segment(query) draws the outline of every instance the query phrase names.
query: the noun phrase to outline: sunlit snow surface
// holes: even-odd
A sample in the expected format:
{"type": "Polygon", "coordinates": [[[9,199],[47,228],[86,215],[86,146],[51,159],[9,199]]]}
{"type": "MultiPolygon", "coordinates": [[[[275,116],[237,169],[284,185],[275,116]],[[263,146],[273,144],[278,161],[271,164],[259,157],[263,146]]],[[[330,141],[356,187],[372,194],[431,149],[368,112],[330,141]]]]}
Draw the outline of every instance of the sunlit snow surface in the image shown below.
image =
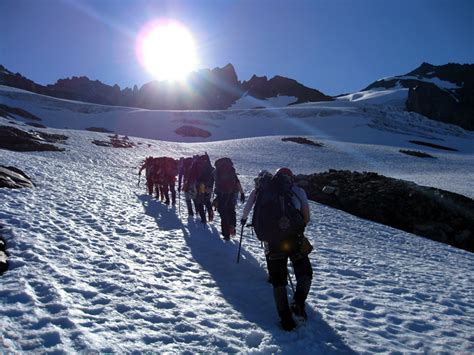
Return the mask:
{"type": "MultiPolygon", "coordinates": [[[[30,175],[36,185],[35,189],[0,190],[0,223],[5,227],[0,231],[8,239],[11,267],[0,279],[0,351],[68,352],[94,350],[105,352],[155,351],[164,352],[324,353],[375,352],[434,353],[472,353],[474,349],[474,258],[473,254],[352,216],[316,203],[311,203],[312,221],[306,232],[316,250],[310,255],[315,277],[308,301],[309,321],[294,332],[286,333],[279,328],[270,285],[266,281],[265,259],[260,244],[248,229],[244,233],[241,262],[237,265],[238,238],[226,243],[219,236],[219,218],[207,227],[186,216],[184,204],[173,209],[145,196],[143,182],[137,187],[137,164],[147,155],[187,156],[207,151],[213,160],[220,156],[232,156],[246,192],[251,189],[253,178],[259,170],[287,166],[299,173],[321,172],[330,168],[377,172],[474,197],[474,141],[471,133],[398,110],[347,102],[299,105],[296,109],[223,112],[180,112],[180,120],[218,116],[219,130],[213,131],[217,139],[263,135],[267,137],[198,143],[180,143],[131,138],[142,145],[132,149],[114,149],[95,146],[90,141],[106,138],[104,134],[69,130],[46,130],[69,135],[65,152],[31,153],[0,151],[0,164],[19,167],[30,175]],[[280,141],[283,129],[305,135],[324,144],[323,149],[280,141]],[[425,140],[459,149],[461,152],[446,152],[407,143],[412,139],[425,140]],[[400,147],[427,151],[438,159],[422,159],[399,154],[400,147]]],[[[37,102],[8,99],[7,105],[25,108],[47,120],[74,127],[72,121],[85,117],[59,110],[46,117],[46,104],[36,96],[37,102]]],[[[82,104],[85,110],[102,107],[103,122],[112,122],[106,112],[142,110],[82,104]]],[[[170,130],[165,125],[162,139],[172,140],[170,130]]],[[[143,111],[161,117],[175,113],[143,111]]]]}

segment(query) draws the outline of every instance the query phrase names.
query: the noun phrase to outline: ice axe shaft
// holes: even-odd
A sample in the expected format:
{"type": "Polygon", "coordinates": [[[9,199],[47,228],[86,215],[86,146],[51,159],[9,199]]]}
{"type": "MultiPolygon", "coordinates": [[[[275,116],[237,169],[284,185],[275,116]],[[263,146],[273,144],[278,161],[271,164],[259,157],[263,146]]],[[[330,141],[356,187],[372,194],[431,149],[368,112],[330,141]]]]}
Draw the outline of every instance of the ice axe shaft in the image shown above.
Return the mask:
{"type": "Polygon", "coordinates": [[[241,248],[243,236],[244,225],[241,226],[241,231],[239,245],[237,257],[237,263],[239,263],[240,258],[241,248]]]}

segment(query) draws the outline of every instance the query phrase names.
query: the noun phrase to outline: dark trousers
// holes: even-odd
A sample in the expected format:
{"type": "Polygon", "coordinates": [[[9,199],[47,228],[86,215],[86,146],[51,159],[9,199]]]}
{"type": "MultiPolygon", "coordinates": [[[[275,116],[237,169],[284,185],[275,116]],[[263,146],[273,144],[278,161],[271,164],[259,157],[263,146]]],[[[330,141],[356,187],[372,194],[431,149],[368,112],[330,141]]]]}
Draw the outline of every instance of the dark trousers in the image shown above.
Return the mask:
{"type": "Polygon", "coordinates": [[[166,183],[162,185],[160,185],[160,194],[162,191],[162,200],[164,196],[165,202],[168,206],[170,204],[170,200],[169,193],[171,191],[172,204],[175,205],[176,203],[176,195],[175,184],[174,182],[172,183],[166,183]]]}
{"type": "Polygon", "coordinates": [[[193,210],[192,201],[191,199],[185,199],[186,204],[188,212],[189,217],[190,216],[193,216],[194,214],[193,210]]]}
{"type": "Polygon", "coordinates": [[[147,178],[147,181],[146,179],[148,194],[151,196],[153,193],[153,180],[151,178],[147,178]]]}
{"type": "Polygon", "coordinates": [[[206,221],[206,209],[207,211],[209,216],[209,220],[213,220],[213,215],[211,199],[211,194],[207,192],[203,193],[198,193],[196,198],[195,201],[196,209],[198,213],[201,218],[201,221],[205,223],[206,221]]]}
{"type": "Polygon", "coordinates": [[[294,296],[294,300],[303,304],[307,297],[313,273],[312,267],[310,262],[308,256],[300,257],[296,258],[296,257],[289,256],[281,258],[273,259],[271,254],[266,256],[268,272],[271,279],[271,282],[274,288],[281,287],[286,287],[288,280],[288,272],[287,263],[290,258],[296,278],[296,290],[294,296]]]}
{"type": "Polygon", "coordinates": [[[235,193],[222,193],[217,195],[217,207],[221,220],[221,234],[226,238],[230,237],[231,228],[235,229],[236,223],[236,213],[235,211],[236,197],[235,193]]]}

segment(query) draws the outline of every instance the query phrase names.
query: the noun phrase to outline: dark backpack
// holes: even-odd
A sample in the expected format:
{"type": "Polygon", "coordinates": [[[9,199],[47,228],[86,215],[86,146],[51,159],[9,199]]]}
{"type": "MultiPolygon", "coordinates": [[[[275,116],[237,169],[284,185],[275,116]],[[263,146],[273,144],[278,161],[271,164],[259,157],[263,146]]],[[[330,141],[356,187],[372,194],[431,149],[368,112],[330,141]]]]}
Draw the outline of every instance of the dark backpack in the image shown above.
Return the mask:
{"type": "Polygon", "coordinates": [[[237,184],[238,180],[233,164],[232,160],[229,158],[221,158],[215,161],[215,186],[216,193],[233,193],[238,192],[238,186],[237,184]]]}
{"type": "Polygon", "coordinates": [[[168,157],[163,157],[162,159],[163,169],[163,173],[168,177],[173,177],[178,175],[178,164],[176,160],[172,158],[168,157]]]}
{"type": "Polygon", "coordinates": [[[252,224],[258,239],[272,243],[278,243],[285,240],[302,236],[304,231],[305,225],[304,218],[302,212],[293,205],[292,198],[294,194],[292,190],[292,182],[284,175],[279,174],[271,178],[268,177],[259,182],[252,219],[252,224]]]}
{"type": "MultiPolygon", "coordinates": [[[[213,169],[208,155],[207,154],[200,156],[196,156],[193,160],[190,170],[188,180],[187,180],[189,184],[205,184],[207,187],[209,182],[212,178],[212,173],[213,169]]],[[[212,182],[213,184],[213,179],[212,182]]]]}

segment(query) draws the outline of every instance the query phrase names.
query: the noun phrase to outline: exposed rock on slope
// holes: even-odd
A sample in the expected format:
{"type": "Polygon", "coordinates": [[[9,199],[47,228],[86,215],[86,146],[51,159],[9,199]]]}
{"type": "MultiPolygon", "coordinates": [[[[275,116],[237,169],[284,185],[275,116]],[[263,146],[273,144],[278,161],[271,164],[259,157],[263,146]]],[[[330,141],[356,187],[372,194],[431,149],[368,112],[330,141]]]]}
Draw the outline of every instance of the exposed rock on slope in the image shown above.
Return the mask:
{"type": "Polygon", "coordinates": [[[305,103],[303,102],[332,101],[333,98],[324,94],[317,90],[309,88],[299,83],[295,80],[280,76],[276,76],[269,80],[265,77],[267,76],[259,77],[255,75],[248,81],[244,81],[242,84],[242,90],[249,95],[261,100],[279,96],[293,96],[297,98],[297,100],[291,104],[305,103]]]}
{"type": "Polygon", "coordinates": [[[39,132],[28,132],[9,126],[0,126],[0,149],[4,149],[16,151],[64,151],[64,149],[51,144],[43,143],[44,141],[51,142],[63,142],[67,138],[66,136],[50,134],[39,132]]]}
{"type": "Polygon", "coordinates": [[[308,175],[298,175],[297,180],[298,184],[304,188],[311,200],[339,209],[360,217],[380,223],[470,251],[474,253],[474,201],[464,196],[435,188],[420,186],[414,183],[382,176],[375,173],[364,173],[331,170],[323,173],[308,175]]]}
{"type": "Polygon", "coordinates": [[[191,126],[183,126],[175,130],[175,133],[182,136],[187,137],[198,137],[207,138],[211,136],[211,133],[208,131],[197,127],[191,126]]]}
{"type": "Polygon", "coordinates": [[[93,140],[92,143],[98,146],[108,147],[119,148],[132,148],[136,146],[137,145],[126,136],[120,137],[116,134],[117,135],[109,136],[109,141],[93,140]]]}
{"type": "Polygon", "coordinates": [[[28,119],[40,121],[41,119],[38,117],[32,114],[31,113],[20,108],[15,107],[11,107],[3,104],[0,104],[0,116],[6,118],[14,118],[13,115],[15,115],[28,119]]]}
{"type": "Polygon", "coordinates": [[[0,166],[0,188],[10,188],[14,189],[21,188],[32,188],[33,184],[30,177],[24,173],[24,172],[17,168],[8,166],[0,166]]]}
{"type": "Polygon", "coordinates": [[[408,98],[406,104],[407,110],[416,112],[438,121],[455,124],[469,130],[474,130],[474,64],[448,64],[440,66],[432,65],[428,63],[423,63],[420,67],[404,75],[385,78],[377,81],[369,85],[365,90],[380,88],[389,89],[399,87],[409,88],[408,98]]]}
{"type": "MultiPolygon", "coordinates": [[[[8,267],[8,258],[6,250],[6,243],[0,235],[0,275],[7,271],[8,267]]],[[[1,225],[0,227],[1,229],[1,225]]]]}
{"type": "Polygon", "coordinates": [[[285,137],[281,139],[284,142],[292,142],[300,144],[308,145],[318,147],[323,147],[323,144],[318,142],[315,142],[306,138],[302,137],[285,137]]]}

